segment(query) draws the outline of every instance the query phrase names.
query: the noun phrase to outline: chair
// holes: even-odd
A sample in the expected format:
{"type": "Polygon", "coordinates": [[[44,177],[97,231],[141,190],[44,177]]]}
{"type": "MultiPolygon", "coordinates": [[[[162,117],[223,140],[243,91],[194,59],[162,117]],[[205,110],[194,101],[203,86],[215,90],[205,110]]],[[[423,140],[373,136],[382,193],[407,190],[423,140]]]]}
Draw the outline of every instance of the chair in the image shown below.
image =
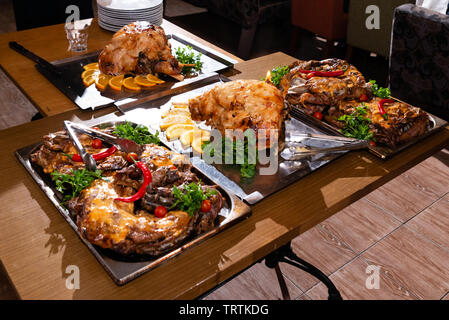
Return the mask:
{"type": "Polygon", "coordinates": [[[246,60],[250,56],[254,38],[259,24],[270,22],[279,19],[288,20],[290,7],[290,0],[185,0],[197,6],[206,8],[211,12],[226,18],[242,26],[238,49],[238,56],[246,60]]]}
{"type": "Polygon", "coordinates": [[[330,55],[333,48],[334,41],[345,39],[348,16],[347,12],[348,0],[320,0],[316,1],[304,0],[291,0],[291,22],[293,26],[293,31],[291,35],[290,51],[293,53],[297,46],[297,41],[299,37],[299,33],[301,29],[309,31],[327,40],[324,56],[330,55]]]}
{"type": "Polygon", "coordinates": [[[390,88],[393,96],[419,107],[444,119],[449,121],[449,16],[407,3],[395,9],[394,16],[390,61],[390,88]]]}
{"type": "Polygon", "coordinates": [[[394,9],[398,6],[407,3],[416,2],[413,0],[358,0],[354,1],[350,1],[349,8],[349,18],[346,38],[347,44],[347,60],[350,60],[353,52],[353,47],[359,48],[367,51],[372,52],[384,57],[388,57],[390,51],[391,31],[394,9]],[[366,20],[370,14],[366,12],[367,6],[374,5],[379,8],[380,28],[378,29],[367,29],[366,24],[366,20]]]}

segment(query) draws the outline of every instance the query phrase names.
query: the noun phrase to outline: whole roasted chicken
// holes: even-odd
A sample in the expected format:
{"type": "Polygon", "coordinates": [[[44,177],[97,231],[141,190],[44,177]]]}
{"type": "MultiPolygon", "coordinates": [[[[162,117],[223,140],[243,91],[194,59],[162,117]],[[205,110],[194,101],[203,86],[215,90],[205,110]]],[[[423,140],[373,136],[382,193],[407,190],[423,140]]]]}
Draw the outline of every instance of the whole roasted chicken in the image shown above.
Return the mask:
{"type": "Polygon", "coordinates": [[[268,148],[272,146],[275,141],[272,141],[271,137],[281,137],[283,133],[283,126],[287,113],[281,92],[274,86],[265,82],[256,80],[236,80],[217,85],[212,89],[200,96],[189,100],[189,107],[193,120],[206,120],[206,124],[220,131],[224,137],[227,129],[240,130],[244,131],[248,129],[256,130],[257,138],[260,146],[264,145],[268,148]],[[272,130],[276,131],[278,135],[273,135],[270,131],[272,130]],[[257,131],[263,129],[266,131],[257,131]]]}
{"type": "Polygon", "coordinates": [[[122,28],[114,34],[109,44],[107,44],[99,56],[99,68],[102,73],[110,75],[117,75],[130,73],[135,74],[163,73],[179,80],[183,80],[181,73],[182,68],[179,64],[177,59],[172,55],[171,48],[164,31],[161,27],[151,24],[145,21],[136,21],[122,28]]]}

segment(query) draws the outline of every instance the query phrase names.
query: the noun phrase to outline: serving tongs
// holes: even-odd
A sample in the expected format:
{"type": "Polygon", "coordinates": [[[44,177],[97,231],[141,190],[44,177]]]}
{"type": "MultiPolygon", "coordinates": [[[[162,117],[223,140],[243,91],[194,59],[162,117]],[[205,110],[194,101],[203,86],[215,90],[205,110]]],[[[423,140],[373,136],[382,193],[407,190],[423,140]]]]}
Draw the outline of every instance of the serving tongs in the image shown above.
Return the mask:
{"type": "Polygon", "coordinates": [[[64,126],[70,138],[82,159],[88,170],[96,170],[96,162],[93,158],[92,155],[87,152],[80,142],[75,132],[75,131],[86,134],[92,137],[100,139],[105,142],[115,146],[122,151],[128,153],[132,152],[140,155],[142,151],[141,147],[135,142],[131,140],[117,137],[97,130],[91,128],[83,125],[74,123],[68,120],[64,121],[64,126]]]}
{"type": "Polygon", "coordinates": [[[369,147],[369,141],[337,136],[292,132],[286,140],[286,147],[280,154],[283,159],[288,161],[295,160],[310,156],[314,156],[320,154],[326,154],[354,150],[364,149],[369,147]],[[318,146],[311,146],[304,143],[304,142],[315,141],[333,144],[340,144],[337,146],[324,147],[318,146]]]}

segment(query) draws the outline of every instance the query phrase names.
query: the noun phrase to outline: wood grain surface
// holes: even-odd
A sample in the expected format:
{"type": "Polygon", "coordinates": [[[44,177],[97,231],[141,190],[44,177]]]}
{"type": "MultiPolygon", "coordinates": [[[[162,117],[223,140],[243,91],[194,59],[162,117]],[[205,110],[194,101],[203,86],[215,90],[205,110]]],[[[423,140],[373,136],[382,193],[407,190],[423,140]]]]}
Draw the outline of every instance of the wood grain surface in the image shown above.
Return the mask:
{"type": "MultiPolygon", "coordinates": [[[[48,116],[71,110],[77,109],[77,106],[44,77],[35,67],[35,63],[27,58],[9,48],[8,41],[16,41],[27,49],[48,61],[52,61],[79,55],[67,50],[68,44],[65,33],[64,24],[60,24],[0,35],[0,64],[5,71],[13,81],[17,84],[36,107],[44,116],[48,116]]],[[[102,49],[110,40],[113,33],[100,28],[94,18],[89,29],[88,48],[88,52],[93,52],[102,49]]],[[[208,46],[241,62],[242,60],[210,43],[209,43],[164,19],[162,26],[166,33],[181,34],[208,46]]],[[[79,54],[85,54],[85,52],[79,54]]]]}
{"type": "MultiPolygon", "coordinates": [[[[364,151],[349,153],[252,207],[253,213],[251,217],[171,260],[150,272],[122,287],[116,286],[103,269],[24,169],[15,158],[13,152],[17,149],[39,141],[44,134],[62,128],[62,120],[88,120],[115,111],[107,108],[94,113],[75,110],[5,130],[0,131],[0,143],[4,151],[0,163],[0,257],[20,296],[26,299],[168,299],[195,298],[262,258],[272,251],[339,211],[449,144],[449,127],[444,129],[387,161],[383,161],[364,151]],[[80,270],[80,290],[70,290],[66,288],[66,267],[76,265],[80,270]]],[[[232,78],[253,78],[258,79],[274,66],[290,62],[294,59],[280,52],[257,59],[236,64],[232,78]]]]}

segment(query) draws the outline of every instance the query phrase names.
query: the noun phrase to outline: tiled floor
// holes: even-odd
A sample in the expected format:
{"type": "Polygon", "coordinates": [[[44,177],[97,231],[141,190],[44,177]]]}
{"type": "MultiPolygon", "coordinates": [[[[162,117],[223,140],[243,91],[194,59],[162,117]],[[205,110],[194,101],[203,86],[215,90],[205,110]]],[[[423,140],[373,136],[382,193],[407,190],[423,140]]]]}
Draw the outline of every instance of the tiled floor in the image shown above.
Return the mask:
{"type": "MultiPolygon", "coordinates": [[[[449,220],[449,150],[445,149],[406,172],[292,241],[292,246],[296,254],[314,265],[330,277],[345,299],[449,299],[449,220]],[[380,266],[378,288],[368,289],[372,273],[367,271],[368,266],[380,266]]],[[[263,263],[254,266],[207,296],[206,299],[236,299],[240,298],[253,299],[280,299],[281,293],[274,270],[267,269],[263,263]]],[[[327,299],[327,288],[314,278],[298,269],[281,264],[281,269],[289,287],[292,299],[327,299]]]]}

